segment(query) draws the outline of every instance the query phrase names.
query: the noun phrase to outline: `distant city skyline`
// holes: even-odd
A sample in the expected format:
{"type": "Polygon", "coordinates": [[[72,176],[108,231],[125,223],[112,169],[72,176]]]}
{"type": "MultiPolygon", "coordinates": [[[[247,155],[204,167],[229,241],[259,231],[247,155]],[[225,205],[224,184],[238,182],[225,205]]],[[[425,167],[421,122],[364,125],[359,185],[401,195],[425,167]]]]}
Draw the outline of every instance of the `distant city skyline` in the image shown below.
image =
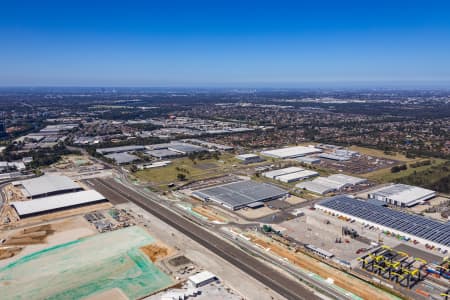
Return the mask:
{"type": "Polygon", "coordinates": [[[449,4],[445,1],[374,1],[369,3],[359,1],[108,1],[33,1],[4,3],[0,12],[0,86],[190,86],[283,87],[335,87],[344,86],[367,87],[448,87],[450,83],[450,31],[449,4]]]}

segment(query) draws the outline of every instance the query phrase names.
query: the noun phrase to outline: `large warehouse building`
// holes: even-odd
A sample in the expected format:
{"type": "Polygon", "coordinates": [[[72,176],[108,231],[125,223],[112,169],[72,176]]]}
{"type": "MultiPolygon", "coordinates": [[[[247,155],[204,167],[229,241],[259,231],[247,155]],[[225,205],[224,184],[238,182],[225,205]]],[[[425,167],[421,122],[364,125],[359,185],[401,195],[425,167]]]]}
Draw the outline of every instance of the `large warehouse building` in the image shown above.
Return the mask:
{"type": "Polygon", "coordinates": [[[315,176],[319,175],[319,173],[315,171],[307,170],[304,169],[299,167],[289,167],[281,169],[266,172],[262,174],[265,177],[276,180],[286,183],[289,183],[301,180],[315,176]]]}
{"type": "Polygon", "coordinates": [[[138,151],[142,151],[146,149],[145,146],[141,145],[132,145],[128,146],[124,146],[105,148],[100,148],[95,151],[98,153],[104,155],[114,153],[120,153],[138,151]]]}
{"type": "Polygon", "coordinates": [[[297,146],[293,147],[290,147],[272,150],[264,151],[261,152],[262,155],[270,157],[285,159],[290,158],[294,158],[304,156],[315,153],[319,153],[323,151],[322,150],[311,146],[306,147],[304,146],[297,146]]]}
{"type": "Polygon", "coordinates": [[[296,187],[302,189],[319,194],[323,195],[329,193],[342,190],[343,189],[367,182],[367,179],[351,176],[343,174],[336,174],[326,177],[319,177],[311,181],[303,182],[296,185],[296,187]]]}
{"type": "Polygon", "coordinates": [[[18,215],[22,218],[35,216],[59,211],[103,202],[107,202],[106,198],[95,190],[90,190],[86,191],[81,191],[45,197],[34,200],[21,201],[11,202],[11,206],[15,209],[18,215]]]}
{"type": "Polygon", "coordinates": [[[262,202],[277,199],[287,195],[287,191],[270,184],[255,182],[256,181],[246,180],[248,181],[243,181],[231,183],[199,190],[192,193],[193,196],[204,201],[213,201],[222,205],[232,210],[237,210],[257,202],[262,202]]]}
{"type": "Polygon", "coordinates": [[[288,168],[279,169],[266,172],[262,174],[263,176],[271,179],[275,179],[279,176],[294,173],[301,171],[305,170],[304,169],[299,167],[286,167],[288,168]]]}
{"type": "Polygon", "coordinates": [[[12,184],[16,187],[20,188],[25,197],[30,199],[34,199],[53,195],[65,193],[78,191],[82,190],[81,186],[80,186],[68,177],[64,176],[52,175],[44,175],[39,177],[31,179],[13,182],[12,184]]]}
{"type": "Polygon", "coordinates": [[[404,207],[410,207],[423,202],[432,198],[436,196],[436,192],[432,190],[422,188],[403,184],[395,184],[375,190],[368,193],[368,198],[377,200],[385,202],[392,205],[404,207]]]}
{"type": "Polygon", "coordinates": [[[432,245],[443,250],[450,251],[450,222],[443,223],[417,215],[402,212],[390,209],[389,208],[353,198],[349,196],[336,196],[322,201],[314,205],[316,209],[338,216],[346,217],[361,223],[370,225],[375,227],[382,231],[386,231],[412,239],[424,244],[432,245]]]}

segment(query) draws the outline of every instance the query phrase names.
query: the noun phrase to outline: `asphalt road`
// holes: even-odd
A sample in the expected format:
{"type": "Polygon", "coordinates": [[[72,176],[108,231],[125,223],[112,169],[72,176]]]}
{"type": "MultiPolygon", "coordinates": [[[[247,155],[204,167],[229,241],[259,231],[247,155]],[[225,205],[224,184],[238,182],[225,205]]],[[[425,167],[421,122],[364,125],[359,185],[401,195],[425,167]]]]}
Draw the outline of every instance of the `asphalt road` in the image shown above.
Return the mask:
{"type": "MultiPolygon", "coordinates": [[[[321,299],[312,292],[304,287],[301,283],[290,278],[279,272],[262,262],[197,225],[157,203],[158,199],[149,199],[129,188],[112,180],[98,179],[90,179],[89,181],[94,184],[94,188],[105,195],[108,198],[120,198],[126,199],[136,204],[163,221],[210,250],[248,274],[265,285],[288,299],[321,299]]],[[[115,199],[116,202],[121,200],[115,199]]]]}

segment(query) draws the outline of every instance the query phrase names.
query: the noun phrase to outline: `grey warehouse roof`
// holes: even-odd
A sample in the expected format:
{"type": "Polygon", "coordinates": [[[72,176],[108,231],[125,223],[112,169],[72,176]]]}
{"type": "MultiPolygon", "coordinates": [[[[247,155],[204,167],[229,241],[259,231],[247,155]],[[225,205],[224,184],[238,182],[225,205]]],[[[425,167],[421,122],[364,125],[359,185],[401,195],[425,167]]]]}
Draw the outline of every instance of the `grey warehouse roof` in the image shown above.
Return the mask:
{"type": "Polygon", "coordinates": [[[144,152],[147,154],[154,157],[161,158],[159,157],[164,158],[169,157],[180,156],[180,153],[166,149],[159,149],[155,150],[151,150],[144,152]]]}
{"type": "Polygon", "coordinates": [[[443,245],[450,246],[450,223],[443,223],[420,216],[393,210],[382,206],[359,200],[346,196],[338,196],[326,199],[318,203],[317,205],[372,222],[410,235],[443,245]]]}
{"type": "Polygon", "coordinates": [[[139,159],[140,158],[136,156],[128,153],[114,153],[110,154],[104,156],[111,159],[112,159],[118,164],[123,164],[130,163],[134,161],[139,159]]]}
{"type": "Polygon", "coordinates": [[[209,199],[223,204],[224,205],[233,209],[237,209],[252,203],[260,201],[265,201],[281,197],[287,194],[287,191],[270,184],[256,182],[249,180],[247,181],[242,181],[223,185],[204,189],[193,192],[193,195],[203,199],[209,199]]]}
{"type": "Polygon", "coordinates": [[[205,151],[208,149],[203,148],[203,147],[186,143],[170,143],[168,147],[169,150],[176,151],[178,152],[187,154],[197,152],[205,151]]]}
{"type": "Polygon", "coordinates": [[[141,145],[133,145],[129,146],[112,147],[108,148],[100,148],[95,151],[103,155],[110,153],[118,153],[123,152],[134,151],[145,150],[145,147],[141,145]]]}
{"type": "Polygon", "coordinates": [[[21,185],[24,187],[24,191],[27,197],[36,197],[36,196],[65,191],[81,189],[81,187],[76,183],[68,177],[64,176],[52,175],[43,175],[43,176],[31,179],[13,182],[13,186],[21,185]]]}

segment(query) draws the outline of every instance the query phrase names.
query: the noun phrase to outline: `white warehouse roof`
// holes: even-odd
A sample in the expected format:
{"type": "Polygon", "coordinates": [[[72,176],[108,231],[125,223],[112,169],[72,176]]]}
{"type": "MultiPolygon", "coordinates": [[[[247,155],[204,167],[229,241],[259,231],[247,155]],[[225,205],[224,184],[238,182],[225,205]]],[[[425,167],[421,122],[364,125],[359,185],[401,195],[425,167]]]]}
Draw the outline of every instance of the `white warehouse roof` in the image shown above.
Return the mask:
{"type": "Polygon", "coordinates": [[[363,178],[356,177],[343,174],[334,174],[327,177],[327,178],[333,181],[339,182],[341,183],[354,185],[361,184],[367,182],[367,179],[363,178]]]}
{"type": "Polygon", "coordinates": [[[369,198],[378,200],[386,202],[392,204],[402,206],[412,206],[429,199],[435,196],[436,192],[432,190],[426,189],[419,187],[402,184],[396,184],[389,186],[385,187],[369,192],[369,198]]]}
{"type": "Polygon", "coordinates": [[[13,182],[13,185],[16,186],[22,185],[24,189],[23,191],[27,197],[34,197],[43,196],[54,193],[68,191],[81,190],[82,188],[76,183],[67,176],[51,175],[44,175],[39,177],[31,179],[13,182]]]}
{"type": "Polygon", "coordinates": [[[218,278],[214,274],[208,271],[203,271],[201,272],[196,274],[189,277],[189,281],[192,283],[196,286],[201,285],[202,283],[218,278]]]}
{"type": "Polygon", "coordinates": [[[302,182],[296,185],[297,188],[304,189],[315,193],[322,194],[326,194],[335,191],[336,189],[316,182],[313,180],[314,181],[310,181],[302,182]]]}
{"type": "Polygon", "coordinates": [[[260,157],[256,154],[240,154],[242,155],[237,155],[236,158],[240,160],[250,159],[254,158],[258,158],[260,157]]]}
{"type": "Polygon", "coordinates": [[[21,217],[26,216],[37,214],[60,209],[102,201],[106,201],[106,198],[98,192],[94,190],[90,190],[86,191],[82,191],[47,197],[41,198],[34,200],[11,202],[11,206],[13,206],[17,212],[21,217]]]}
{"type": "Polygon", "coordinates": [[[266,151],[262,151],[261,154],[267,156],[278,158],[293,158],[301,156],[309,155],[310,154],[322,152],[323,151],[319,149],[314,147],[296,146],[295,147],[291,147],[272,150],[266,151]]]}
{"type": "Polygon", "coordinates": [[[276,179],[282,182],[286,182],[287,183],[291,182],[296,181],[318,175],[318,172],[307,170],[303,170],[298,172],[286,174],[285,175],[277,176],[276,179]]]}
{"type": "Polygon", "coordinates": [[[349,184],[344,182],[340,182],[332,180],[327,177],[319,177],[315,179],[314,178],[314,182],[318,183],[331,188],[338,190],[343,188],[349,184]]]}
{"type": "Polygon", "coordinates": [[[335,174],[327,177],[319,177],[311,181],[298,184],[296,187],[304,189],[320,194],[324,194],[345,188],[345,187],[358,185],[367,181],[366,179],[350,176],[343,174],[335,174]]]}
{"type": "Polygon", "coordinates": [[[270,171],[263,173],[262,176],[270,178],[275,179],[276,177],[288,174],[299,172],[304,170],[303,168],[297,167],[289,167],[287,168],[286,168],[270,171]]]}

